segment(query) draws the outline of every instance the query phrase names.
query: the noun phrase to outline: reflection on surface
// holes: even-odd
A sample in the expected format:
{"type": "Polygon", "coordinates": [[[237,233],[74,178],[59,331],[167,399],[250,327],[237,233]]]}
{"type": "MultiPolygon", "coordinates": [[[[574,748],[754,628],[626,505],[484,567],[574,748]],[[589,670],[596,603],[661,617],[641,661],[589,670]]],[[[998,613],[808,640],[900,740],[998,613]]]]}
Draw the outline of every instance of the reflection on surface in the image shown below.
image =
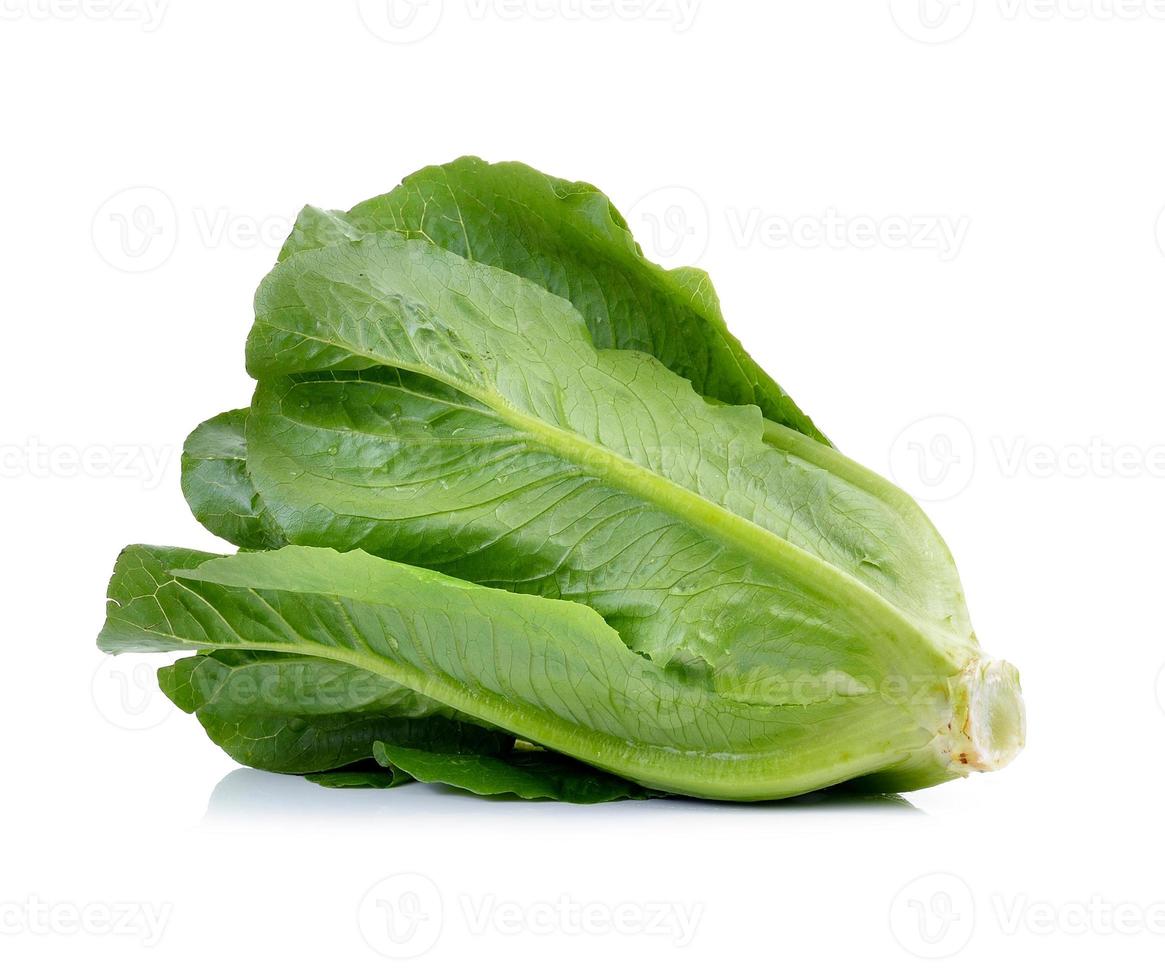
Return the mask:
{"type": "Polygon", "coordinates": [[[479,820],[499,816],[510,820],[518,810],[524,818],[558,820],[568,819],[653,818],[660,814],[691,817],[711,808],[732,811],[746,819],[750,813],[764,813],[767,820],[784,813],[803,816],[849,818],[874,814],[891,817],[924,815],[911,803],[899,795],[860,794],[843,789],[823,791],[787,801],[742,804],[683,799],[624,801],[590,806],[500,798],[484,798],[439,785],[412,784],[390,789],[331,789],[312,784],[303,778],[241,767],[227,774],[215,787],[208,804],[203,826],[222,827],[259,823],[268,828],[318,823],[329,824],[341,821],[375,821],[447,816],[479,820]]]}

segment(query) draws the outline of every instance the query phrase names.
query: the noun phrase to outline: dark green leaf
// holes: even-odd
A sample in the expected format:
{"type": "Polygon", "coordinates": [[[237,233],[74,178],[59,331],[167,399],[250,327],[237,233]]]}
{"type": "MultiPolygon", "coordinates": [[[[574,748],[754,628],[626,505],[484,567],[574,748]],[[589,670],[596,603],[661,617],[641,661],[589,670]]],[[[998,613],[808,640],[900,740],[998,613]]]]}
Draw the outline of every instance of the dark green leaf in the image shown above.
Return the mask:
{"type": "Polygon", "coordinates": [[[308,656],[248,650],[217,650],[182,660],[157,672],[163,691],[184,711],[195,713],[210,738],[239,763],[271,771],[303,773],[334,769],[372,756],[372,744],[388,738],[406,745],[453,751],[466,749],[485,753],[501,751],[513,738],[481,728],[442,706],[380,676],[352,666],[308,656]]]}
{"type": "Polygon", "coordinates": [[[555,753],[542,750],[515,751],[502,756],[493,756],[435,752],[376,742],[374,748],[376,761],[385,766],[405,772],[421,782],[446,784],[483,796],[508,795],[530,800],[534,799],[589,804],[628,799],[643,799],[658,795],[632,783],[555,753]]]}
{"type": "Polygon", "coordinates": [[[307,780],[321,786],[340,789],[357,788],[384,789],[406,784],[414,781],[410,775],[402,771],[384,767],[373,761],[369,761],[326,772],[304,774],[307,780]]]}
{"type": "Polygon", "coordinates": [[[182,453],[182,490],[196,519],[213,533],[242,548],[260,550],[280,547],[287,543],[276,525],[270,521],[246,471],[246,441],[245,428],[248,412],[244,409],[223,413],[199,425],[187,438],[182,453]]]}

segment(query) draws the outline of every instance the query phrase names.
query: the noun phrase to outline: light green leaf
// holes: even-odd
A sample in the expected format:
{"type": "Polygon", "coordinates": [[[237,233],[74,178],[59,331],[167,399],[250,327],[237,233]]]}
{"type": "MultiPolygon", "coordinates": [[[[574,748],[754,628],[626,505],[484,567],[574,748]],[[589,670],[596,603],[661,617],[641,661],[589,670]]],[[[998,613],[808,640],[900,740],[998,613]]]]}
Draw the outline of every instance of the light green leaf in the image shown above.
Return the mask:
{"type": "Polygon", "coordinates": [[[352,548],[434,568],[480,583],[585,602],[600,613],[632,649],[684,669],[708,670],[717,691],[760,703],[797,703],[867,690],[886,668],[946,680],[978,656],[956,571],[940,538],[910,498],[831,449],[765,420],[754,406],[712,406],[654,359],[629,351],[596,350],[576,309],[526,281],[416,241],[385,235],[299,254],[280,264],[259,290],[248,352],[251,371],[260,378],[248,429],[251,477],[286,538],[299,544],[352,548]]]}
{"type": "Polygon", "coordinates": [[[364,554],[296,547],[224,557],[137,545],[121,553],[110,584],[108,618],[98,642],[104,650],[255,649],[315,657],[364,669],[464,714],[585,763],[658,790],[724,799],[766,799],[798,794],[869,773],[898,773],[901,783],[923,786],[960,773],[941,738],[961,690],[956,686],[936,697],[937,677],[897,698],[882,692],[836,695],[804,705],[753,704],[726,698],[629,650],[595,612],[584,605],[494,590],[364,554]]]}
{"type": "Polygon", "coordinates": [[[282,259],[302,251],[387,231],[427,241],[464,257],[514,273],[570,301],[580,311],[596,346],[649,352],[674,371],[691,381],[699,393],[729,404],[757,404],[768,418],[826,443],[825,438],[782,388],[751,359],[728,329],[710,279],[701,269],[683,268],[668,271],[645,259],[625,221],[607,197],[590,184],[553,178],[518,162],[490,164],[472,156],[445,165],[428,167],[408,177],[395,190],[357,206],[347,213],[305,208],[281,254],[282,259]]]}

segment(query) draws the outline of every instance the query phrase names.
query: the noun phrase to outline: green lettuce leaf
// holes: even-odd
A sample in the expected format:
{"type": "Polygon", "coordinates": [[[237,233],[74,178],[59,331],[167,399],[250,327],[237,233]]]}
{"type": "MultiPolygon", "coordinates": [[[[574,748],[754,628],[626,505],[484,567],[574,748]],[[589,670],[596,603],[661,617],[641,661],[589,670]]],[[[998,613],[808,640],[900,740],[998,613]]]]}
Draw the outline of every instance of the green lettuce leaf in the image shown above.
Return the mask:
{"type": "Polygon", "coordinates": [[[242,548],[257,550],[278,548],[287,543],[278,529],[268,518],[246,470],[246,445],[245,428],[248,409],[225,412],[199,425],[188,437],[183,448],[181,467],[183,492],[195,518],[212,533],[242,548]]]}
{"type": "Polygon", "coordinates": [[[758,366],[729,331],[708,274],[696,268],[665,269],[647,260],[612,202],[593,185],[551,177],[516,161],[491,165],[475,157],[463,157],[448,164],[426,168],[410,176],[389,193],[364,202],[347,213],[306,208],[281,252],[281,259],[303,251],[388,231],[427,241],[456,254],[516,274],[571,302],[580,311],[596,346],[647,352],[692,383],[698,392],[725,403],[758,405],[767,418],[826,443],[825,437],[777,383],[758,366]]]}
{"type": "Polygon", "coordinates": [[[480,796],[514,796],[529,800],[550,800],[581,804],[592,804],[628,799],[644,799],[657,794],[556,753],[539,750],[510,752],[503,756],[443,753],[376,742],[374,749],[377,762],[397,772],[403,772],[421,782],[443,784],[466,790],[480,796]]]}
{"type": "Polygon", "coordinates": [[[403,771],[384,767],[373,761],[366,761],[330,771],[304,774],[308,781],[327,788],[348,789],[357,788],[380,789],[392,788],[414,782],[413,777],[403,771]]]}
{"type": "Polygon", "coordinates": [[[375,741],[389,739],[403,745],[446,751],[499,752],[513,742],[512,737],[482,729],[443,706],[372,673],[348,665],[305,656],[250,650],[217,650],[183,659],[158,671],[161,688],[182,710],[195,714],[210,738],[237,762],[265,770],[289,773],[309,773],[335,769],[372,757],[375,741]]]}
{"type": "Polygon", "coordinates": [[[598,614],[585,605],[491,589],[362,553],[295,547],[222,557],[174,549],[134,546],[121,553],[110,584],[107,620],[98,641],[105,651],[200,649],[262,650],[308,656],[364,669],[456,711],[597,768],[657,790],[721,799],[767,799],[799,794],[870,773],[882,773],[905,785],[926,785],[959,774],[946,752],[932,744],[951,719],[947,699],[893,698],[877,692],[833,696],[807,704],[754,704],[723,696],[628,649],[598,614]]]}
{"type": "MultiPolygon", "coordinates": [[[[304,208],[279,258],[385,231],[428,241],[459,255],[515,273],[570,301],[581,313],[596,346],[648,352],[692,383],[697,391],[724,403],[758,405],[769,419],[825,443],[829,442],[777,384],[752,360],[728,330],[709,277],[699,269],[665,270],[645,259],[623,218],[608,199],[593,185],[554,178],[517,162],[491,164],[474,157],[463,157],[448,164],[426,168],[404,179],[396,189],[343,212],[304,208]]],[[[255,550],[283,546],[279,530],[269,525],[245,467],[247,409],[238,409],[208,420],[191,434],[183,454],[183,488],[194,516],[215,534],[240,547],[255,550]]]]}
{"type": "Polygon", "coordinates": [[[355,549],[434,568],[477,583],[584,602],[599,612],[631,648],[655,660],[709,673],[716,690],[760,702],[802,701],[865,690],[887,665],[944,681],[978,656],[956,570],[940,538],[910,498],[826,446],[763,420],[756,407],[711,405],[656,361],[631,351],[596,350],[575,308],[524,280],[417,241],[385,234],[297,255],[279,265],[259,290],[247,359],[259,381],[248,426],[250,474],[274,521],[295,544],[355,549]]]}

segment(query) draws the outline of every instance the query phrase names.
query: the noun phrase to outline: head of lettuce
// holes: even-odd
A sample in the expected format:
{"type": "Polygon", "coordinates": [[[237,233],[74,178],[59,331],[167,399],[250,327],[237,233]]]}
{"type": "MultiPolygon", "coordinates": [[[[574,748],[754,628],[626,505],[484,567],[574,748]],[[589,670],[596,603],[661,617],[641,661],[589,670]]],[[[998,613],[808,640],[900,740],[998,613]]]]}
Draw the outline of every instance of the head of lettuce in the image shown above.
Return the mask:
{"type": "Polygon", "coordinates": [[[1006,765],[1024,745],[1024,712],[1015,668],[981,655],[949,550],[909,496],[841,454],[729,333],[707,275],[695,269],[664,270],[646,260],[611,203],[591,186],[554,179],[523,166],[464,159],[416,173],[391,192],[344,213],[305,208],[274,269],[259,287],[246,364],[257,385],[251,405],[203,422],[186,442],[182,485],[197,520],[242,550],[232,556],[137,545],[122,552],[112,578],[103,650],[198,651],[159,673],[163,689],[239,762],[341,785],[392,785],[413,777],[492,794],[591,802],[664,793],[733,800],[773,800],[844,783],[881,791],[909,790],[1006,765]]]}

